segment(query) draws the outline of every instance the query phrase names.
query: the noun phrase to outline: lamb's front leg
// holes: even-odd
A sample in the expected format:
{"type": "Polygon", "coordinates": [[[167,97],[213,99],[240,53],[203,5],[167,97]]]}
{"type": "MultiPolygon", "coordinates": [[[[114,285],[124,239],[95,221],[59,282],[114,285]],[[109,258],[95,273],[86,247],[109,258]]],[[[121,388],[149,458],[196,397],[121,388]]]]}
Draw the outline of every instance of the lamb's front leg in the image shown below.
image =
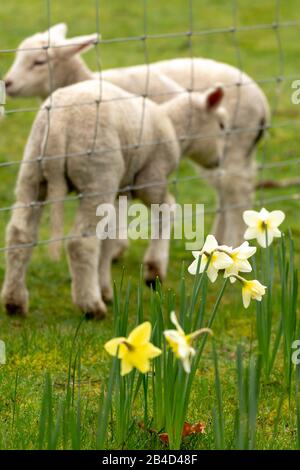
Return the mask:
{"type": "MultiPolygon", "coordinates": [[[[102,244],[101,255],[99,261],[99,279],[102,296],[105,302],[111,302],[113,299],[113,291],[111,275],[111,265],[114,260],[118,260],[128,248],[129,244],[127,230],[127,196],[125,206],[119,198],[116,200],[115,207],[114,225],[110,224],[111,230],[110,238],[103,239],[102,244]]],[[[124,196],[122,196],[122,197],[124,201],[124,196]]]]}
{"type": "Polygon", "coordinates": [[[166,278],[169,259],[169,251],[171,231],[173,222],[175,199],[171,194],[167,194],[161,202],[165,207],[165,216],[163,216],[161,212],[159,218],[155,220],[151,220],[151,240],[143,260],[144,266],[144,279],[147,285],[155,287],[156,279],[157,277],[161,282],[166,278]]]}
{"type": "MultiPolygon", "coordinates": [[[[7,249],[6,256],[6,267],[4,283],[2,289],[2,300],[5,306],[7,313],[11,315],[20,315],[25,316],[28,309],[28,292],[26,286],[26,273],[28,264],[37,238],[38,226],[42,210],[42,206],[37,206],[17,208],[23,204],[19,201],[14,208],[13,213],[6,232],[6,245],[7,249]]],[[[43,188],[39,200],[44,199],[47,189],[43,188]]]]}
{"type": "MultiPolygon", "coordinates": [[[[98,270],[102,247],[102,241],[96,237],[96,213],[97,207],[103,203],[109,203],[113,204],[113,197],[111,200],[95,201],[88,198],[82,200],[79,206],[74,227],[71,233],[71,238],[68,243],[68,252],[69,264],[72,280],[72,297],[74,304],[78,306],[87,317],[94,317],[101,320],[105,315],[107,309],[102,297],[100,286],[101,282],[98,270]]],[[[109,273],[110,271],[110,261],[109,263],[109,273]]]]}

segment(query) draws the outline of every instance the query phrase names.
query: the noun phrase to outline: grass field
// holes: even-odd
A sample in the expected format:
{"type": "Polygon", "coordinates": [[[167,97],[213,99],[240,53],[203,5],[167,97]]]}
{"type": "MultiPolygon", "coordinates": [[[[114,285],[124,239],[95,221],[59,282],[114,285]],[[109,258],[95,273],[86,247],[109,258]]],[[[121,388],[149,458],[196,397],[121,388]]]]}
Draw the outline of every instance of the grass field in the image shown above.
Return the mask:
{"type": "MultiPolygon", "coordinates": [[[[291,103],[292,81],[300,77],[299,26],[286,23],[300,20],[300,12],[297,0],[282,1],[268,0],[223,0],[193,0],[193,31],[215,30],[214,34],[197,34],[191,38],[193,55],[214,58],[241,67],[262,85],[274,111],[273,127],[268,138],[260,146],[257,159],[264,164],[278,163],[277,167],[265,168],[259,172],[259,178],[284,179],[299,175],[299,165],[278,165],[286,160],[300,159],[299,107],[291,103]],[[279,28],[258,27],[272,24],[278,19],[284,25],[279,28]],[[225,31],[234,25],[244,28],[236,33],[225,31]],[[281,83],[275,77],[287,77],[281,83]]],[[[5,340],[7,351],[7,365],[0,367],[0,449],[29,449],[43,446],[39,440],[41,403],[46,371],[50,373],[53,381],[53,404],[56,411],[67,382],[70,355],[74,349],[73,338],[81,316],[71,303],[69,275],[65,256],[58,264],[50,260],[46,246],[38,246],[35,251],[29,270],[30,312],[28,320],[8,319],[2,309],[0,319],[0,339],[5,340]]],[[[81,422],[74,413],[75,437],[59,440],[58,447],[95,448],[99,397],[108,376],[110,361],[102,346],[113,334],[112,310],[103,322],[83,322],[76,343],[81,352],[80,385],[76,374],[74,394],[80,393],[81,422]]],[[[244,345],[246,361],[250,350],[254,346],[255,308],[244,311],[237,288],[225,294],[213,329],[218,352],[224,404],[225,432],[229,436],[225,447],[235,447],[232,432],[236,402],[236,346],[240,343],[244,345]]],[[[295,399],[290,401],[283,380],[283,355],[280,351],[270,377],[263,376],[257,422],[257,448],[296,448],[296,430],[295,399]]],[[[27,36],[48,27],[47,2],[43,0],[29,0],[25,2],[11,0],[0,5],[0,50],[13,49],[27,36]]],[[[191,448],[210,449],[215,447],[212,414],[214,387],[214,373],[210,342],[208,342],[191,399],[189,420],[206,423],[206,433],[185,444],[191,448]]],[[[38,100],[9,99],[6,108],[8,114],[0,125],[0,163],[20,160],[35,113],[22,108],[37,108],[38,100]]],[[[100,28],[103,39],[134,37],[144,34],[143,0],[122,1],[100,1],[100,28]]],[[[189,31],[189,0],[158,1],[149,0],[147,12],[147,34],[159,34],[189,31]]],[[[96,31],[96,1],[51,0],[51,24],[66,22],[69,26],[69,37],[96,31]]],[[[146,242],[139,241],[132,244],[121,263],[113,265],[113,276],[117,286],[130,284],[129,321],[132,325],[135,321],[140,265],[146,242]]],[[[297,187],[264,191],[256,196],[269,209],[280,209],[286,212],[285,231],[291,228],[295,242],[296,258],[299,263],[299,240],[300,234],[299,201],[290,197],[300,191],[297,187]],[[276,197],[285,199],[272,204],[265,201],[276,197]]],[[[132,65],[145,62],[143,41],[137,40],[102,44],[100,50],[103,68],[132,65]]],[[[178,182],[173,188],[180,203],[204,203],[211,208],[215,206],[214,192],[202,181],[179,181],[196,172],[188,161],[182,161],[178,175],[178,182]]],[[[147,44],[150,61],[190,55],[190,48],[187,37],[148,39],[147,44]]],[[[189,265],[192,255],[184,250],[184,241],[172,241],[169,274],[163,291],[172,289],[178,294],[182,264],[189,265]]],[[[10,206],[14,201],[13,190],[19,165],[0,167],[0,208],[10,206]]],[[[128,448],[163,448],[163,443],[136,428],[124,446],[128,448]]],[[[9,211],[0,211],[0,247],[4,246],[5,227],[10,215],[9,211]]],[[[0,53],[0,78],[13,61],[13,53],[0,53]]],[[[145,288],[143,292],[144,316],[148,318],[151,311],[150,292],[145,288]]],[[[46,210],[40,235],[41,240],[49,237],[48,214],[46,210]]],[[[66,206],[66,233],[71,225],[74,203],[66,206]]],[[[97,70],[96,53],[92,50],[85,56],[89,66],[97,70]]],[[[281,312],[278,296],[274,296],[273,313],[276,325],[281,312]]],[[[215,300],[216,286],[209,288],[207,309],[211,308],[215,300]]],[[[2,253],[0,263],[0,281],[4,275],[4,257],[2,253]]],[[[207,233],[210,229],[212,216],[209,212],[205,221],[207,233]]],[[[191,292],[193,279],[187,276],[186,290],[191,292]]],[[[138,420],[142,413],[138,403],[134,412],[138,420]]]]}

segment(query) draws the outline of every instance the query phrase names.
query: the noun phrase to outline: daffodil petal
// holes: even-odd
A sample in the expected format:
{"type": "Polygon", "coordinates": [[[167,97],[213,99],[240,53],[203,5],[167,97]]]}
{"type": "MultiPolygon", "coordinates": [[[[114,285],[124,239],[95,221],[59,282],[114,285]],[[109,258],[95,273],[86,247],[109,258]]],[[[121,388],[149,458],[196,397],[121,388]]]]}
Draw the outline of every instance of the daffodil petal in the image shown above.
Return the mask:
{"type": "Polygon", "coordinates": [[[118,338],[114,338],[109,341],[105,343],[104,348],[111,356],[116,356],[118,352],[118,358],[122,356],[121,352],[121,348],[120,345],[127,339],[124,337],[116,337],[118,338]]]}
{"type": "Polygon", "coordinates": [[[218,270],[227,268],[228,267],[233,264],[233,261],[231,257],[226,254],[222,252],[215,252],[214,257],[213,264],[214,268],[218,270]]]}
{"type": "MultiPolygon", "coordinates": [[[[266,232],[261,230],[259,231],[258,231],[256,235],[257,241],[262,248],[266,248],[267,247],[267,243],[266,232]]],[[[270,236],[268,236],[268,246],[269,246],[271,242],[270,240],[270,236]]]]}
{"type": "Polygon", "coordinates": [[[259,222],[260,218],[260,214],[256,211],[250,210],[245,210],[243,214],[243,219],[247,226],[248,225],[250,227],[256,227],[259,222]]]}
{"type": "Polygon", "coordinates": [[[144,346],[143,346],[145,354],[146,354],[149,359],[153,359],[161,355],[162,353],[161,349],[160,349],[152,344],[153,343],[149,343],[144,346]]]}
{"type": "Polygon", "coordinates": [[[270,212],[268,220],[269,223],[272,228],[276,228],[284,221],[285,217],[284,211],[276,210],[271,212],[270,212]]]}
{"type": "Polygon", "coordinates": [[[130,334],[128,338],[128,342],[134,346],[137,346],[142,345],[149,342],[150,340],[152,328],[151,323],[146,321],[140,325],[135,328],[130,334]]]}
{"type": "Polygon", "coordinates": [[[244,234],[244,239],[247,240],[256,239],[257,237],[257,229],[252,227],[248,227],[250,228],[247,228],[244,234]]]}
{"type": "Polygon", "coordinates": [[[6,364],[6,351],[5,342],[1,340],[0,341],[0,365],[2,365],[6,364]]]}
{"type": "Polygon", "coordinates": [[[195,275],[197,274],[197,270],[198,264],[199,264],[198,259],[196,259],[189,265],[188,270],[188,271],[191,275],[195,275]]]}
{"type": "Polygon", "coordinates": [[[200,273],[203,273],[205,270],[208,264],[209,260],[209,259],[206,255],[202,255],[201,259],[200,268],[200,273]]]}
{"type": "Polygon", "coordinates": [[[164,331],[164,335],[168,341],[169,338],[170,340],[178,342],[181,341],[182,335],[181,336],[177,330],[166,330],[164,331]]]}
{"type": "Polygon", "coordinates": [[[257,249],[256,247],[250,247],[248,241],[245,241],[244,243],[234,250],[234,253],[237,253],[238,259],[247,259],[251,257],[256,253],[257,249]]]}
{"type": "Polygon", "coordinates": [[[149,372],[150,368],[150,362],[148,357],[147,356],[147,355],[140,353],[141,354],[136,354],[131,357],[130,360],[131,363],[134,368],[138,369],[141,373],[145,374],[145,373],[149,372]]]}
{"type": "Polygon", "coordinates": [[[205,252],[210,253],[215,250],[218,246],[218,243],[216,239],[213,235],[208,235],[205,241],[204,245],[202,249],[202,252],[205,252]]]}
{"type": "Polygon", "coordinates": [[[180,334],[184,336],[184,332],[178,321],[178,320],[174,311],[172,311],[170,315],[171,322],[173,323],[179,333],[180,334]]]}
{"type": "Polygon", "coordinates": [[[218,270],[217,270],[211,265],[209,265],[209,266],[206,272],[207,272],[207,275],[211,282],[214,283],[216,280],[218,276],[218,270]]]}
{"type": "Polygon", "coordinates": [[[128,360],[122,359],[121,364],[121,375],[123,376],[131,372],[133,368],[133,366],[128,360]]]}
{"type": "Polygon", "coordinates": [[[251,300],[251,293],[248,289],[244,288],[242,290],[242,294],[243,304],[245,308],[248,308],[250,304],[251,300]]]}
{"type": "Polygon", "coordinates": [[[245,273],[250,272],[252,271],[252,267],[248,260],[240,260],[238,263],[238,271],[245,273]]]}
{"type": "Polygon", "coordinates": [[[190,359],[191,358],[187,357],[182,360],[182,364],[185,371],[185,372],[189,374],[191,371],[191,366],[190,359]]]}
{"type": "Polygon", "coordinates": [[[272,243],[274,239],[274,232],[272,228],[271,230],[269,229],[267,230],[268,238],[268,245],[269,247],[272,243]]]}
{"type": "Polygon", "coordinates": [[[269,219],[269,215],[270,215],[269,211],[264,208],[262,208],[259,213],[259,216],[260,220],[265,221],[265,222],[269,219]]]}

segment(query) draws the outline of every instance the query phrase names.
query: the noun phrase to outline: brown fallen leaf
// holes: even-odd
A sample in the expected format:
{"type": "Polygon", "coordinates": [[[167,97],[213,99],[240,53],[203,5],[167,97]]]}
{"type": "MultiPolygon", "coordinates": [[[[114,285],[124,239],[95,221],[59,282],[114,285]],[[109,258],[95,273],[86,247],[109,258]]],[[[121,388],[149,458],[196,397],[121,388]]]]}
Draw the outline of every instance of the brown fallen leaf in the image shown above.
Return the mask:
{"type": "MultiPolygon", "coordinates": [[[[186,422],[185,421],[182,432],[182,437],[184,438],[192,435],[199,434],[204,434],[206,425],[202,422],[200,422],[193,424],[186,422]]],[[[168,444],[169,442],[169,438],[168,433],[164,432],[162,433],[158,433],[158,431],[152,428],[145,428],[145,426],[143,422],[139,422],[139,427],[145,431],[147,431],[154,434],[157,434],[159,438],[164,444],[168,444]]]]}
{"type": "MultiPolygon", "coordinates": [[[[193,424],[186,422],[185,421],[182,432],[182,436],[183,438],[188,437],[192,435],[199,434],[204,434],[205,432],[205,424],[201,422],[200,422],[193,424]]],[[[168,433],[160,433],[159,435],[160,441],[168,445],[169,441],[168,433]]]]}

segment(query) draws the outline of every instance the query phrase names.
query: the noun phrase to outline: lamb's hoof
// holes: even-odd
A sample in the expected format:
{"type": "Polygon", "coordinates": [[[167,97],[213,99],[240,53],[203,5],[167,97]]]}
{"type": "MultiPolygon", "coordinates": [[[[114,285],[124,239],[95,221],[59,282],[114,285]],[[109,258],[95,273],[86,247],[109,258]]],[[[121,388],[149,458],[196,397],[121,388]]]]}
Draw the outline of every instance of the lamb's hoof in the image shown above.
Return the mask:
{"type": "Polygon", "coordinates": [[[89,321],[90,320],[103,320],[106,316],[106,314],[102,312],[86,312],[85,315],[85,319],[89,321]]]}
{"type": "Polygon", "coordinates": [[[85,318],[86,320],[90,320],[94,319],[94,313],[90,312],[86,312],[85,314],[85,318]]]}
{"type": "Polygon", "coordinates": [[[102,302],[96,307],[85,311],[85,316],[86,320],[91,320],[93,319],[98,320],[102,320],[105,318],[107,311],[106,305],[102,302]]]}
{"type": "Polygon", "coordinates": [[[157,279],[149,279],[145,280],[145,282],[147,286],[147,287],[152,288],[155,292],[157,288],[157,282],[160,282],[159,278],[155,278],[157,279]]]}
{"type": "Polygon", "coordinates": [[[10,303],[6,303],[5,306],[6,311],[9,316],[15,316],[26,317],[26,309],[21,305],[14,304],[10,303]]]}
{"type": "Polygon", "coordinates": [[[157,287],[157,283],[162,283],[165,276],[164,276],[161,268],[158,262],[146,262],[145,265],[144,276],[144,280],[147,286],[155,291],[157,287]]]}

